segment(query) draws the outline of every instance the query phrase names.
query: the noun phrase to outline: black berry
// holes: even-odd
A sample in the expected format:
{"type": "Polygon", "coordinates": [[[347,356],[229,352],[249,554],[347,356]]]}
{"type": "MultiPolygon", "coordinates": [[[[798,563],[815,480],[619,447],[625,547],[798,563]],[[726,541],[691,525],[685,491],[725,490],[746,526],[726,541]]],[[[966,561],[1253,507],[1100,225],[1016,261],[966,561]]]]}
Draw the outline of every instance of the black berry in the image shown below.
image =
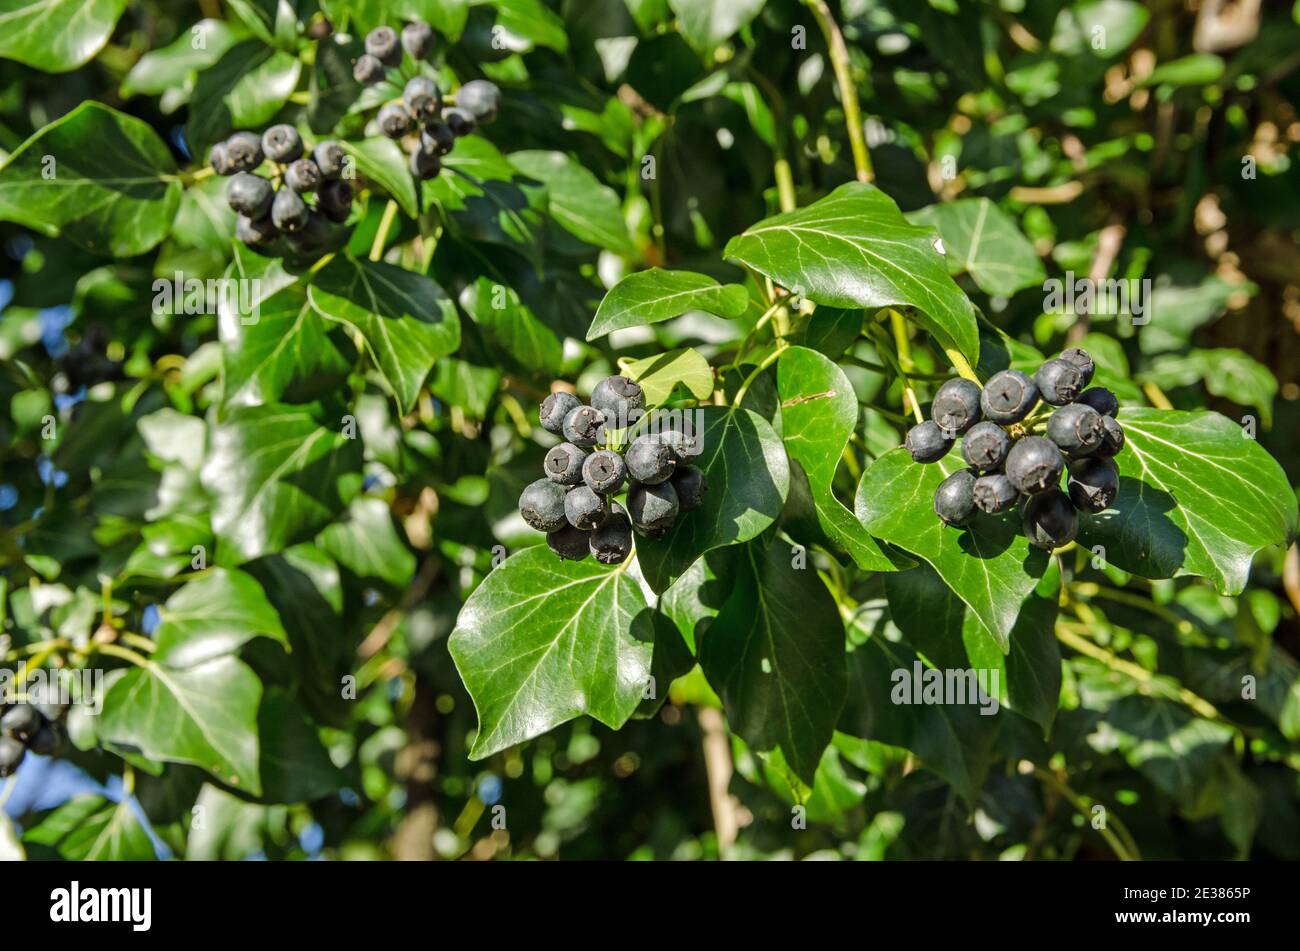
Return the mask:
{"type": "Polygon", "coordinates": [[[1041,366],[1033,378],[1043,401],[1055,406],[1062,406],[1076,399],[1085,385],[1083,374],[1075,364],[1062,359],[1048,360],[1041,366]]]}
{"type": "Polygon", "coordinates": [[[544,477],[528,485],[521,494],[519,502],[520,513],[529,526],[539,531],[550,532],[557,530],[566,523],[565,491],[563,487],[544,477]]]}
{"type": "Polygon", "coordinates": [[[253,219],[261,219],[269,213],[275,196],[271,183],[262,177],[246,172],[241,172],[232,177],[226,187],[226,195],[229,206],[238,213],[253,219]]]}
{"type": "Polygon", "coordinates": [[[281,235],[269,216],[254,220],[242,215],[237,218],[235,232],[237,239],[250,248],[260,251],[269,251],[278,241],[281,235]]]}
{"type": "Polygon", "coordinates": [[[621,564],[631,553],[633,541],[631,523],[626,513],[619,507],[591,532],[589,539],[590,552],[597,562],[607,565],[621,564]]]}
{"type": "Polygon", "coordinates": [[[605,498],[584,484],[576,486],[564,495],[564,513],[570,525],[584,531],[591,531],[603,522],[610,511],[605,498]]]}
{"type": "Polygon", "coordinates": [[[1005,463],[1005,473],[1016,490],[1027,495],[1058,488],[1065,461],[1059,449],[1051,440],[1040,437],[1032,436],[1020,439],[1012,446],[1005,463]]]}
{"type": "Polygon", "coordinates": [[[0,778],[6,778],[12,775],[17,769],[26,755],[26,747],[19,741],[7,736],[0,736],[0,778]]]}
{"type": "Polygon", "coordinates": [[[669,448],[678,464],[681,465],[699,457],[702,451],[702,442],[696,435],[690,435],[678,430],[665,430],[659,434],[659,440],[669,448]]]}
{"type": "Polygon", "coordinates": [[[1095,387],[1086,390],[1077,398],[1076,402],[1091,407],[1103,416],[1115,417],[1120,409],[1117,397],[1111,390],[1103,387],[1095,387]]]}
{"type": "Polygon", "coordinates": [[[1093,378],[1095,371],[1095,364],[1093,359],[1087,351],[1080,348],[1069,348],[1060,355],[1061,359],[1074,365],[1081,373],[1083,377],[1082,387],[1087,387],[1093,378]]]}
{"type": "Polygon", "coordinates": [[[1019,494],[1004,473],[993,473],[976,478],[972,491],[974,503],[981,511],[990,514],[997,514],[1010,510],[1016,503],[1019,494]]]}
{"type": "Polygon", "coordinates": [[[617,453],[609,450],[601,450],[588,455],[582,465],[582,479],[594,492],[606,495],[618,491],[625,482],[627,471],[623,458],[617,453]]]}
{"type": "Polygon", "coordinates": [[[261,165],[264,157],[260,138],[252,132],[243,131],[232,134],[225,144],[226,157],[230,171],[224,174],[232,174],[240,171],[251,172],[261,165]]]}
{"type": "Polygon", "coordinates": [[[59,745],[59,733],[53,726],[46,724],[39,729],[27,742],[28,748],[32,753],[42,756],[49,756],[55,753],[59,745]]]}
{"type": "Polygon", "coordinates": [[[913,460],[919,463],[933,463],[944,457],[952,448],[954,440],[944,434],[940,426],[931,419],[913,426],[906,434],[905,445],[913,460]]]}
{"type": "Polygon", "coordinates": [[[304,257],[321,254],[330,247],[334,236],[326,218],[317,211],[308,209],[307,222],[299,229],[286,235],[286,242],[293,255],[304,257]]]}
{"type": "Polygon", "coordinates": [[[581,405],[580,400],[573,394],[566,391],[557,391],[548,395],[543,401],[540,408],[539,417],[541,425],[547,431],[558,435],[562,433],[564,421],[569,413],[581,405]]]}
{"type": "Polygon", "coordinates": [[[300,135],[292,125],[286,124],[278,124],[267,129],[262,138],[262,148],[266,157],[275,162],[288,163],[300,158],[303,153],[303,145],[300,135]]]}
{"type": "Polygon", "coordinates": [[[628,449],[626,459],[628,473],[633,480],[650,485],[662,483],[672,476],[676,466],[676,460],[673,450],[656,435],[646,434],[636,438],[628,449]]]}
{"type": "Polygon", "coordinates": [[[341,223],[345,221],[351,213],[353,193],[351,185],[345,180],[339,179],[331,179],[323,182],[318,191],[317,202],[318,209],[330,220],[341,223]]]}
{"type": "Polygon", "coordinates": [[[420,143],[423,148],[440,156],[448,154],[452,149],[455,143],[455,135],[446,123],[440,121],[428,123],[421,132],[420,143]]]}
{"type": "Polygon", "coordinates": [[[591,405],[603,413],[608,427],[625,428],[634,421],[630,416],[644,407],[644,393],[637,383],[624,376],[610,376],[600,381],[593,389],[591,397],[591,405]]]}
{"type": "Polygon", "coordinates": [[[548,547],[562,559],[580,561],[585,559],[589,553],[589,533],[575,528],[566,522],[562,527],[547,534],[546,539],[548,547]]]}
{"type": "Polygon", "coordinates": [[[465,110],[473,116],[478,124],[486,125],[495,120],[500,106],[500,89],[488,80],[474,80],[463,85],[456,93],[456,102],[457,108],[465,110]]]}
{"type": "Polygon", "coordinates": [[[20,702],[9,707],[0,718],[0,730],[6,735],[21,740],[26,740],[38,730],[44,724],[44,719],[36,709],[29,704],[20,702]]]}
{"type": "Polygon", "coordinates": [[[416,76],[409,80],[404,88],[403,101],[410,112],[420,121],[435,119],[441,111],[442,101],[441,93],[437,85],[429,78],[422,76],[416,76]]]}
{"type": "Polygon", "coordinates": [[[1067,489],[1070,501],[1080,510],[1092,513],[1101,512],[1112,505],[1118,493],[1119,485],[1119,473],[1115,462],[1108,458],[1099,459],[1089,458],[1070,462],[1067,489]]]}
{"type": "Polygon", "coordinates": [[[986,419],[1005,425],[1023,420],[1032,410],[1038,401],[1039,393],[1033,380],[1019,370],[1005,370],[994,374],[984,386],[981,397],[981,409],[986,419]]]}
{"type": "Polygon", "coordinates": [[[1076,537],[1078,525],[1077,515],[1068,497],[1059,489],[1035,495],[1025,501],[1022,510],[1022,522],[1024,533],[1032,545],[1049,551],[1067,544],[1076,537]]]}
{"type": "Polygon", "coordinates": [[[455,108],[445,111],[444,120],[454,135],[458,138],[472,134],[476,127],[476,121],[473,115],[465,109],[455,108]]]}
{"type": "Polygon", "coordinates": [[[990,472],[1001,468],[1004,463],[1011,448],[1011,438],[1002,427],[993,422],[981,422],[972,427],[963,437],[961,453],[967,464],[981,472],[990,472]]]}
{"type": "Polygon", "coordinates": [[[977,384],[963,378],[947,380],[939,389],[932,403],[931,418],[950,440],[964,433],[981,420],[981,390],[977,384]]]}
{"type": "Polygon", "coordinates": [[[345,151],[339,143],[334,141],[324,141],[317,144],[312,153],[312,158],[316,164],[322,176],[326,179],[334,179],[341,176],[346,165],[347,155],[345,151]]]}
{"type": "Polygon", "coordinates": [[[634,526],[645,534],[664,531],[671,527],[680,509],[676,492],[671,483],[664,482],[659,484],[636,484],[629,490],[627,506],[634,526]]]}
{"type": "Polygon", "coordinates": [[[282,231],[292,233],[303,230],[307,225],[310,215],[310,210],[300,195],[288,188],[282,188],[275,195],[271,208],[271,217],[275,226],[282,231]]]}
{"type": "Polygon", "coordinates": [[[566,442],[551,448],[546,454],[543,465],[548,479],[561,485],[570,486],[577,485],[583,481],[583,464],[588,455],[581,448],[566,442]]]}
{"type": "Polygon", "coordinates": [[[957,526],[966,523],[971,517],[975,510],[973,491],[976,478],[970,470],[962,469],[945,478],[937,488],[934,496],[933,507],[935,514],[948,525],[957,526]]]}
{"type": "Polygon", "coordinates": [[[703,504],[705,492],[707,488],[703,471],[697,467],[688,465],[679,467],[672,476],[671,483],[678,497],[679,507],[680,512],[689,512],[698,508],[703,504]]]}
{"type": "Polygon", "coordinates": [[[1102,445],[1105,433],[1101,415],[1089,405],[1074,403],[1061,407],[1052,414],[1046,428],[1046,434],[1068,457],[1075,458],[1089,455],[1102,445]]]}
{"type": "Polygon", "coordinates": [[[225,142],[212,146],[209,155],[209,164],[218,175],[228,176],[237,171],[231,163],[226,150],[225,142]]]}
{"type": "Polygon", "coordinates": [[[372,30],[366,37],[364,42],[366,53],[375,57],[384,65],[393,69],[401,64],[402,50],[397,33],[391,26],[379,26],[372,30]]]}
{"type": "Polygon", "coordinates": [[[1126,439],[1122,426],[1113,416],[1102,416],[1104,431],[1102,443],[1094,453],[1094,456],[1106,458],[1116,455],[1123,449],[1126,439]]]}
{"type": "Polygon", "coordinates": [[[401,45],[414,60],[423,60],[433,51],[435,37],[432,28],[426,23],[422,21],[413,21],[404,27],[401,34],[401,45]]]}
{"type": "Polygon", "coordinates": [[[303,158],[294,161],[286,168],[284,179],[286,185],[295,191],[301,193],[307,193],[314,192],[321,183],[323,178],[319,168],[314,161],[308,158],[303,158]]]}
{"type": "Polygon", "coordinates": [[[435,178],[441,173],[442,163],[436,152],[429,151],[418,145],[411,152],[409,159],[409,167],[413,176],[420,180],[426,180],[435,178]]]}
{"type": "Polygon", "coordinates": [[[602,414],[591,406],[578,405],[565,416],[562,431],[565,439],[582,448],[591,448],[604,439],[604,420],[602,414]]]}
{"type": "Polygon", "coordinates": [[[391,139],[399,139],[409,132],[415,126],[414,118],[405,105],[399,102],[391,102],[384,105],[380,110],[377,116],[377,124],[382,134],[391,139]]]}
{"type": "Polygon", "coordinates": [[[367,53],[360,56],[354,65],[353,76],[358,83],[367,84],[379,83],[385,76],[386,68],[381,60],[371,54],[367,53]]]}

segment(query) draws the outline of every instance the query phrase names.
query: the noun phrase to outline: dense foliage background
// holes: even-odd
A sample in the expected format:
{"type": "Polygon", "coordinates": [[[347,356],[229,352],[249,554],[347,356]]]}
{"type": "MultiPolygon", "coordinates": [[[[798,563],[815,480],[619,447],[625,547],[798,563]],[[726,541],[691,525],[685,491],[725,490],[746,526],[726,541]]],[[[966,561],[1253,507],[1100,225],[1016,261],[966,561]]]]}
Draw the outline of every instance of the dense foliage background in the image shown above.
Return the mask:
{"type": "Polygon", "coordinates": [[[61,757],[29,757],[4,790],[0,854],[35,857],[1005,858],[1300,858],[1300,565],[1292,542],[1300,467],[1300,165],[1300,4],[1167,0],[771,0],[0,0],[0,647],[6,668],[105,669],[101,714],[74,709],[61,757]],[[1091,350],[1131,432],[1119,509],[1050,559],[1004,537],[993,553],[968,551],[928,513],[934,478],[896,450],[913,412],[949,374],[1034,366],[1069,344],[1091,350]],[[536,403],[557,384],[579,390],[621,369],[674,405],[709,405],[712,503],[699,531],[641,545],[634,571],[558,564],[513,510],[551,439],[537,427],[536,403]],[[350,143],[363,189],[349,249],[313,271],[294,271],[235,246],[221,179],[204,172],[208,147],[233,130],[281,122],[350,143]],[[438,30],[443,88],[485,75],[505,91],[500,119],[456,146],[438,180],[416,186],[392,145],[368,127],[350,65],[366,29],[419,15],[438,30]],[[920,657],[933,666],[1000,670],[1002,710],[890,704],[889,671],[920,657]],[[201,302],[156,301],[155,279],[261,278],[271,289],[255,325],[201,302]],[[1149,280],[1149,310],[1050,306],[1050,280],[1149,280]],[[566,669],[529,664],[556,642],[572,653],[566,669]],[[616,599],[646,597],[659,608],[624,618],[616,599]],[[655,698],[621,672],[651,671],[655,698]]]}

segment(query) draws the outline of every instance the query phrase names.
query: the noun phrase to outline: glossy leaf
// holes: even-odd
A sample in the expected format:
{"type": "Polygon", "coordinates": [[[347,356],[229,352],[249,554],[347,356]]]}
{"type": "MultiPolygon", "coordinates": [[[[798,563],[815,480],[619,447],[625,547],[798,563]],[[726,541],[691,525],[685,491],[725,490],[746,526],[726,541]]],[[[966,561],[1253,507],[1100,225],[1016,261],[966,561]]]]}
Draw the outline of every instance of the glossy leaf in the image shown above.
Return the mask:
{"type": "Polygon", "coordinates": [[[396,586],[406,585],[415,574],[416,558],[397,535],[388,505],[377,497],[353,500],[344,519],[328,526],[317,537],[317,545],[341,564],[362,578],[380,578],[396,586]]]}
{"type": "Polygon", "coordinates": [[[75,69],[94,57],[109,39],[126,6],[126,0],[11,0],[0,7],[0,58],[13,59],[44,72],[61,73],[75,69]]]}
{"type": "Polygon", "coordinates": [[[38,817],[24,833],[23,840],[32,858],[56,858],[67,861],[133,861],[152,860],[156,858],[154,847],[130,800],[113,802],[101,796],[83,794],[71,798],[58,807],[38,817]]]}
{"type": "Polygon", "coordinates": [[[420,213],[420,198],[415,181],[409,169],[407,156],[396,142],[385,138],[370,138],[359,141],[341,143],[347,152],[354,158],[357,171],[363,176],[379,185],[398,205],[405,214],[416,219],[420,213]]]}
{"type": "Polygon", "coordinates": [[[653,268],[628,275],[616,284],[602,300],[587,335],[587,340],[594,340],[615,330],[665,321],[693,310],[702,310],[722,317],[735,318],[744,314],[748,304],[748,295],[742,285],[721,285],[708,276],[687,271],[674,271],[653,268]]]}
{"type": "Polygon", "coordinates": [[[706,400],[712,395],[714,388],[714,373],[705,357],[693,348],[685,348],[653,356],[621,363],[622,372],[631,379],[637,381],[645,392],[646,406],[658,406],[665,402],[678,386],[698,400],[706,400]]]}
{"type": "Polygon", "coordinates": [[[489,346],[502,363],[524,373],[554,377],[560,374],[564,356],[562,339],[524,304],[514,290],[487,277],[480,277],[477,281],[466,286],[459,298],[461,306],[483,330],[489,346]]]}
{"type": "Polygon", "coordinates": [[[187,583],[168,599],[160,611],[160,624],[154,636],[158,646],[151,659],[174,668],[189,667],[215,657],[236,652],[240,646],[255,637],[262,636],[278,641],[288,650],[289,642],[279,616],[256,581],[240,571],[215,568],[208,573],[187,583]]]}
{"type": "Polygon", "coordinates": [[[455,149],[444,158],[442,174],[424,184],[424,194],[446,212],[460,234],[467,239],[515,247],[532,259],[535,265],[540,263],[540,235],[548,202],[546,186],[516,169],[496,147],[480,136],[471,136],[458,141],[455,149]]]}
{"type": "Polygon", "coordinates": [[[933,205],[907,215],[909,222],[935,227],[944,241],[946,263],[951,274],[968,273],[979,288],[989,294],[1008,297],[1025,288],[1041,286],[1046,277],[1045,269],[1033,247],[1010,217],[988,198],[973,198],[933,205]]]}
{"type": "Polygon", "coordinates": [[[618,254],[630,256],[636,252],[623,221],[620,199],[615,191],[602,183],[595,175],[563,152],[537,150],[513,152],[508,157],[510,163],[529,178],[542,182],[547,188],[549,214],[566,231],[586,244],[618,254]]]}
{"type": "Polygon", "coordinates": [[[194,154],[205,157],[210,147],[236,130],[245,129],[259,131],[281,110],[296,87],[301,69],[301,61],[294,55],[274,49],[255,40],[248,40],[229,49],[214,67],[204,70],[200,75],[191,98],[186,134],[189,147],[194,154]]]}

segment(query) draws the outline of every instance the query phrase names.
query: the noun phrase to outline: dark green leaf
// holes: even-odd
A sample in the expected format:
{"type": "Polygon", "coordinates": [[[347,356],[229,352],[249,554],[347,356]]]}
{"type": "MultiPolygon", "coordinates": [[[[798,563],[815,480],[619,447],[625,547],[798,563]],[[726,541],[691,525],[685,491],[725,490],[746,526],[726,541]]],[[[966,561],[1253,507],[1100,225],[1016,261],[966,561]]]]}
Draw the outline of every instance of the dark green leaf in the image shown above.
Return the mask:
{"type": "Polygon", "coordinates": [[[728,318],[741,317],[748,305],[748,294],[742,285],[720,285],[708,276],[687,271],[667,271],[657,267],[626,276],[610,290],[601,302],[587,335],[589,341],[619,329],[664,321],[693,310],[701,310],[728,318]]]}
{"type": "Polygon", "coordinates": [[[0,9],[0,57],[16,60],[43,72],[62,73],[75,69],[93,58],[109,39],[118,20],[126,6],[126,0],[9,0],[0,9]]]}

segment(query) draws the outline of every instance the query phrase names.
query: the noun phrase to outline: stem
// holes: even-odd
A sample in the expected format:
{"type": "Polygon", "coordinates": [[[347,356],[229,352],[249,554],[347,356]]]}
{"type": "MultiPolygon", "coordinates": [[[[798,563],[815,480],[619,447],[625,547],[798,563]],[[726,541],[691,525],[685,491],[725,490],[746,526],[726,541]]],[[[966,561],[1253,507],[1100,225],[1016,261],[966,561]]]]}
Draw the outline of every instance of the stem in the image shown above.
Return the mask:
{"type": "Polygon", "coordinates": [[[390,198],[386,206],[373,242],[369,257],[372,262],[377,262],[381,260],[389,231],[399,209],[397,203],[390,198]]]}
{"type": "Polygon", "coordinates": [[[1141,385],[1143,392],[1151,403],[1156,407],[1163,410],[1172,410],[1175,408],[1158,385],[1153,382],[1148,382],[1141,385]]]}
{"type": "Polygon", "coordinates": [[[787,159],[782,154],[774,163],[774,173],[778,192],[778,196],[781,212],[787,212],[794,210],[796,206],[796,200],[795,187],[791,167],[787,159]]]}
{"type": "Polygon", "coordinates": [[[94,650],[102,654],[125,660],[139,667],[149,667],[151,663],[148,658],[128,648],[115,644],[94,644],[94,650]]]}
{"type": "Polygon", "coordinates": [[[772,318],[776,311],[785,305],[783,301],[778,301],[770,306],[760,317],[754,326],[742,340],[737,349],[736,355],[729,367],[738,368],[754,337],[761,328],[772,318]]]}
{"type": "Polygon", "coordinates": [[[906,322],[902,316],[897,310],[890,308],[888,312],[892,330],[899,357],[900,369],[904,374],[902,381],[905,395],[911,402],[913,412],[917,425],[925,421],[917,397],[910,381],[906,374],[914,369],[911,359],[910,340],[908,339],[906,322]]]}
{"type": "Polygon", "coordinates": [[[944,348],[947,357],[960,376],[973,382],[980,386],[981,383],[979,377],[961,352],[953,348],[944,348]]]}
{"type": "Polygon", "coordinates": [[[781,354],[786,345],[783,340],[778,340],[776,348],[749,374],[734,397],[732,405],[738,409],[750,386],[757,376],[773,364],[781,354]]]}
{"type": "Polygon", "coordinates": [[[718,844],[719,858],[728,857],[738,833],[739,823],[728,789],[733,771],[730,747],[723,718],[719,711],[711,707],[700,707],[696,713],[703,736],[702,740],[711,809],[713,815],[718,844]]]}
{"type": "Polygon", "coordinates": [[[817,21],[827,43],[829,55],[832,62],[845,116],[845,121],[858,181],[871,182],[874,178],[873,166],[865,142],[858,100],[852,77],[848,50],[838,27],[825,0],[805,0],[817,21]]]}
{"type": "MultiPolygon", "coordinates": [[[[1076,792],[1067,784],[1054,774],[1040,767],[1035,766],[1034,775],[1053,788],[1073,805],[1087,820],[1091,819],[1088,800],[1076,792]]],[[[1121,861],[1132,861],[1141,859],[1134,849],[1131,853],[1108,826],[1113,823],[1117,829],[1122,828],[1122,823],[1116,818],[1112,817],[1108,809],[1107,814],[1107,823],[1098,830],[1121,861]]]]}

